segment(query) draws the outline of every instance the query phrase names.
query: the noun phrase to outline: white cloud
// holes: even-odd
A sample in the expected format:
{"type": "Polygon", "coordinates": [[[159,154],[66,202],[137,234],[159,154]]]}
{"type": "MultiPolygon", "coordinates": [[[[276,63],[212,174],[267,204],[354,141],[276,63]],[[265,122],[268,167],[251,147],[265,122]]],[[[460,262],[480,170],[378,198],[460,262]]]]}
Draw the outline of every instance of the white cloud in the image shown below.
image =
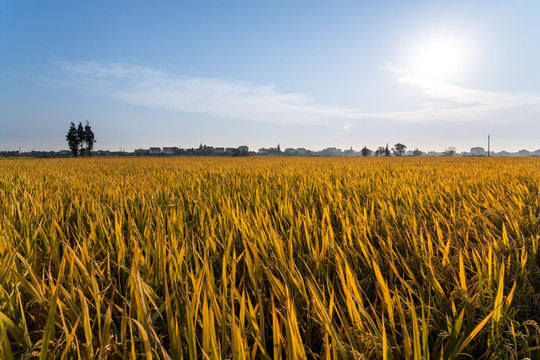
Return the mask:
{"type": "Polygon", "coordinates": [[[511,122],[517,119],[523,119],[540,110],[540,94],[521,94],[517,93],[485,91],[466,88],[441,81],[428,79],[410,74],[404,69],[390,63],[384,68],[396,74],[398,83],[411,85],[419,89],[431,99],[429,103],[423,104],[421,109],[414,111],[373,114],[372,115],[404,121],[444,121],[459,122],[468,121],[511,122]]]}
{"type": "Polygon", "coordinates": [[[409,75],[405,75],[399,78],[399,82],[414,85],[419,87],[430,97],[441,100],[448,100],[458,104],[485,106],[494,106],[497,108],[508,108],[517,107],[534,104],[540,104],[540,95],[522,94],[483,91],[465,88],[440,81],[431,80],[409,75]]]}
{"type": "Polygon", "coordinates": [[[94,62],[71,63],[63,62],[58,64],[63,73],[61,85],[74,87],[78,91],[115,98],[132,104],[184,112],[205,113],[215,117],[226,119],[239,119],[252,121],[292,123],[324,126],[349,132],[356,122],[365,119],[383,119],[404,122],[439,122],[443,123],[484,122],[510,123],[522,120],[529,121],[533,114],[540,112],[540,95],[484,91],[465,88],[440,81],[431,80],[410,74],[404,69],[390,63],[383,68],[394,73],[399,83],[409,85],[417,89],[427,96],[430,100],[412,111],[382,112],[365,112],[356,108],[342,108],[319,105],[310,96],[299,93],[281,93],[273,86],[262,86],[247,82],[175,75],[147,67],[121,63],[105,64],[94,62]]]}
{"type": "Polygon", "coordinates": [[[313,99],[306,95],[298,93],[279,93],[274,86],[261,86],[247,82],[173,75],[146,67],[123,64],[102,64],[94,62],[60,63],[62,69],[68,76],[64,84],[75,87],[80,91],[116,98],[132,104],[185,112],[206,113],[216,117],[271,122],[280,122],[319,125],[340,129],[344,129],[351,119],[359,116],[356,110],[322,106],[315,104],[313,99]]]}

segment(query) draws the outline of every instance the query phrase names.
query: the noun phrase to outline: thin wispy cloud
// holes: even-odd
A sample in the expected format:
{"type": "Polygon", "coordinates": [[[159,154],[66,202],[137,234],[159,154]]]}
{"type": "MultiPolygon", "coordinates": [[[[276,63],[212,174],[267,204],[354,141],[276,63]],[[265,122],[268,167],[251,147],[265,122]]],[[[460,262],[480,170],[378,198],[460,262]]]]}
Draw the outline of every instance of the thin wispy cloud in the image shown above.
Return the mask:
{"type": "Polygon", "coordinates": [[[350,120],[359,116],[356,110],[317,105],[311,97],[300,93],[280,93],[274,86],[261,86],[248,82],[184,76],[179,76],[146,67],[127,64],[103,64],[94,62],[74,63],[58,63],[65,76],[60,82],[65,86],[75,87],[78,91],[115,98],[132,104],[183,112],[205,113],[219,118],[269,122],[280,122],[319,125],[346,130],[350,120]]]}
{"type": "Polygon", "coordinates": [[[416,87],[431,100],[426,103],[417,111],[387,113],[382,116],[404,121],[468,121],[511,122],[523,116],[528,116],[533,112],[540,112],[540,94],[527,94],[485,91],[466,88],[441,81],[425,78],[408,73],[405,69],[389,64],[384,68],[395,74],[398,82],[416,87]],[[508,113],[511,109],[513,118],[509,118],[508,113]]]}

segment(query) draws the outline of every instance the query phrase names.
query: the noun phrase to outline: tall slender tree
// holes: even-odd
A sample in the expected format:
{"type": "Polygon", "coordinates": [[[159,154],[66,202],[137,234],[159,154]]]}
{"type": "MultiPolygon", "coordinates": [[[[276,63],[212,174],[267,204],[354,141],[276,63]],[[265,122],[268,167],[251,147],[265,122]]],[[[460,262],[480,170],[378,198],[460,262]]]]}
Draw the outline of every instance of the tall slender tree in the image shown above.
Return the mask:
{"type": "Polygon", "coordinates": [[[81,122],[79,122],[77,129],[77,136],[79,151],[80,156],[83,157],[85,152],[84,143],[84,139],[85,135],[84,128],[81,122]]]}
{"type": "Polygon", "coordinates": [[[386,146],[384,149],[384,156],[390,156],[391,153],[389,148],[387,143],[386,146]]]}
{"type": "Polygon", "coordinates": [[[71,122],[69,130],[66,136],[66,139],[68,143],[69,148],[74,157],[78,157],[79,146],[79,142],[77,129],[74,124],[75,123],[71,122]]]}
{"type": "Polygon", "coordinates": [[[93,149],[95,141],[96,143],[95,137],[90,125],[89,124],[88,120],[86,120],[86,124],[84,128],[84,142],[86,145],[86,149],[88,156],[91,156],[91,152],[93,149]]]}

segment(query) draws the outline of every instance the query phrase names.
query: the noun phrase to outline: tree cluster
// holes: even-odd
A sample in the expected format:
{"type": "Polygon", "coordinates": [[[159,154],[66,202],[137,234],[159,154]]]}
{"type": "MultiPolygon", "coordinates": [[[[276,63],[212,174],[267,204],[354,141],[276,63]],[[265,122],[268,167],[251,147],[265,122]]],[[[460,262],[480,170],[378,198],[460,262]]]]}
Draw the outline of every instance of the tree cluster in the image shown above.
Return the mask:
{"type": "Polygon", "coordinates": [[[389,148],[388,144],[386,144],[386,147],[381,147],[383,146],[378,147],[376,151],[375,150],[375,155],[378,156],[390,156],[391,154],[391,152],[389,148]]]}
{"type": "Polygon", "coordinates": [[[80,121],[77,127],[71,122],[69,130],[66,136],[69,148],[75,158],[80,155],[82,157],[85,155],[90,156],[94,146],[95,141],[95,136],[87,119],[85,127],[80,121]]]}
{"type": "Polygon", "coordinates": [[[444,155],[449,156],[454,156],[456,152],[456,148],[452,146],[445,149],[447,150],[444,151],[444,155]]]}
{"type": "MultiPolygon", "coordinates": [[[[407,148],[407,146],[403,144],[397,142],[391,150],[390,149],[387,143],[386,146],[379,146],[375,152],[375,156],[390,156],[392,153],[396,156],[400,156],[404,154],[407,148]]],[[[371,150],[370,150],[365,147],[362,150],[362,155],[364,156],[368,156],[371,154],[371,150]]]]}
{"type": "Polygon", "coordinates": [[[400,156],[405,153],[405,151],[407,148],[407,146],[403,144],[399,143],[398,143],[394,145],[394,149],[393,147],[392,150],[396,156],[400,156]]]}
{"type": "MultiPolygon", "coordinates": [[[[391,150],[387,143],[386,146],[380,146],[374,151],[375,156],[389,156],[393,153],[396,156],[401,156],[406,153],[407,146],[397,142],[391,150]]],[[[454,156],[456,153],[456,148],[452,146],[447,148],[446,148],[443,154],[446,156],[454,156]]],[[[412,152],[412,156],[420,156],[424,154],[422,151],[416,148],[412,152]]],[[[362,150],[362,155],[367,156],[371,155],[371,151],[364,146],[362,150]]]]}
{"type": "Polygon", "coordinates": [[[232,156],[233,157],[245,157],[249,156],[249,152],[245,150],[233,149],[232,156]]]}

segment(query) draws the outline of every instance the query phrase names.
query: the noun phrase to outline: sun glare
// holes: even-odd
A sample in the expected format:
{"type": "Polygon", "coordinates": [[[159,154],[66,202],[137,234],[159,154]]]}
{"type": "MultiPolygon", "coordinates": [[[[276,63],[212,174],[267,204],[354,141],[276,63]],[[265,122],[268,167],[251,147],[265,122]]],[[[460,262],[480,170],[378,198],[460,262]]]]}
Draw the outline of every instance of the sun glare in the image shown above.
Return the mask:
{"type": "Polygon", "coordinates": [[[413,49],[411,69],[414,74],[436,80],[450,80],[462,71],[466,62],[467,53],[465,43],[455,38],[447,36],[434,36],[419,43],[417,47],[413,49]]]}

